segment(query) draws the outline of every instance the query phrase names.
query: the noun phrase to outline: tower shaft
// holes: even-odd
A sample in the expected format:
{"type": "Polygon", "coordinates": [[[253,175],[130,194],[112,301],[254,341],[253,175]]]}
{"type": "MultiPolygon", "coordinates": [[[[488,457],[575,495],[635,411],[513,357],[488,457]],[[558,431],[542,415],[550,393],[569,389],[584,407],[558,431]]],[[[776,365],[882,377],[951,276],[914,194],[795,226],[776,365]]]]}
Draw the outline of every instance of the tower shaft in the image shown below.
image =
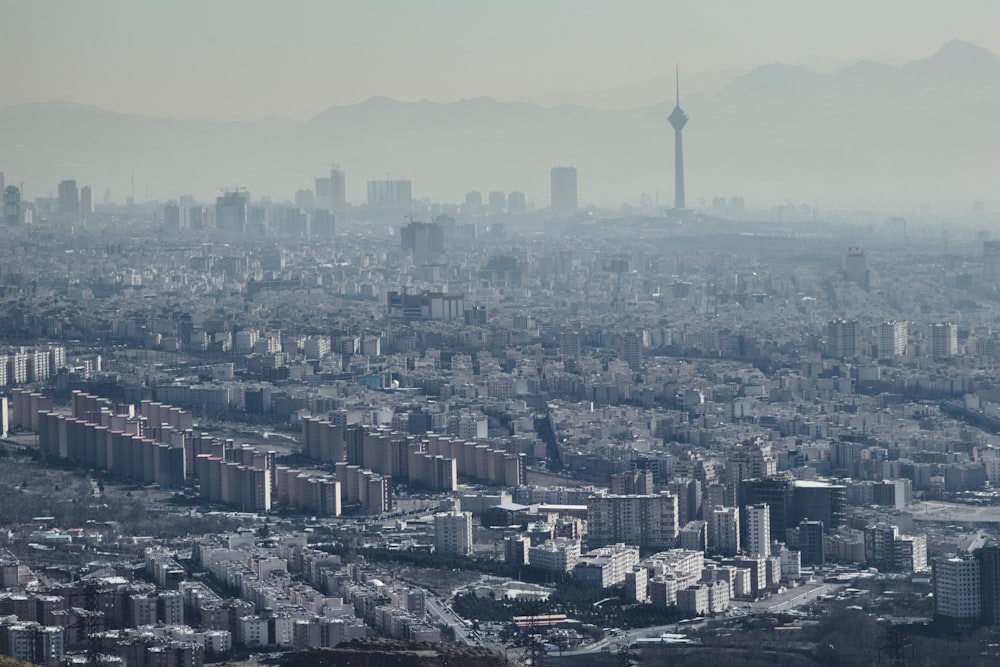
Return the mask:
{"type": "Polygon", "coordinates": [[[685,192],[684,175],[683,154],[682,129],[678,128],[675,131],[675,208],[680,209],[686,208],[685,203],[685,192]]]}
{"type": "Polygon", "coordinates": [[[676,91],[676,104],[668,119],[674,130],[675,140],[675,209],[685,209],[685,191],[684,177],[682,132],[689,118],[679,105],[679,71],[678,69],[676,91]]]}

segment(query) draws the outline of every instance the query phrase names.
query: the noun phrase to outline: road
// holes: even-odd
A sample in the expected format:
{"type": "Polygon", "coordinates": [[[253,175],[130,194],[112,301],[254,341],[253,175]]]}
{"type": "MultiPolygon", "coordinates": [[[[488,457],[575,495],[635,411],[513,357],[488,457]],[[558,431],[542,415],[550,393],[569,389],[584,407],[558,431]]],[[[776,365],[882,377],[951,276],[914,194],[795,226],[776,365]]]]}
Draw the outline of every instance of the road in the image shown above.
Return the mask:
{"type": "Polygon", "coordinates": [[[451,607],[435,596],[429,594],[425,596],[425,605],[427,614],[435,624],[443,623],[453,628],[455,635],[455,640],[460,643],[468,645],[476,645],[476,640],[471,637],[469,628],[465,625],[460,617],[453,611],[451,607]]]}
{"type": "MultiPolygon", "coordinates": [[[[754,613],[773,612],[791,609],[809,604],[821,596],[833,595],[849,586],[845,584],[830,584],[814,582],[816,583],[806,583],[798,587],[789,589],[784,593],[772,596],[766,599],[749,603],[749,607],[754,613]]],[[[737,608],[747,609],[746,605],[737,608]]]]}
{"type": "MultiPolygon", "coordinates": [[[[752,614],[785,611],[809,604],[821,596],[832,595],[847,587],[847,584],[829,584],[814,582],[805,584],[769,598],[748,603],[738,603],[733,606],[734,610],[752,614]]],[[[616,636],[608,636],[594,643],[563,652],[563,655],[580,655],[601,652],[608,649],[613,652],[621,645],[633,643],[636,639],[659,637],[664,634],[677,632],[686,633],[692,630],[701,628],[714,621],[705,620],[700,622],[681,625],[673,624],[627,630],[616,636]]]]}

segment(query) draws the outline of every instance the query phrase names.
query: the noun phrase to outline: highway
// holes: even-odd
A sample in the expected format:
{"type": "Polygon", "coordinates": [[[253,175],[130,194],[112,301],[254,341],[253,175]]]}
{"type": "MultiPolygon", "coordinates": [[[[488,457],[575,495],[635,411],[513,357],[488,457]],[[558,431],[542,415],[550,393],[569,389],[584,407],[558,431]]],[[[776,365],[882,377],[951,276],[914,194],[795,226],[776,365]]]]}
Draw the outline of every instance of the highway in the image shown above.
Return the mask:
{"type": "Polygon", "coordinates": [[[451,607],[435,596],[429,594],[425,596],[425,605],[428,616],[435,625],[443,623],[453,628],[455,635],[455,640],[460,643],[468,645],[476,645],[476,640],[471,637],[469,628],[465,625],[460,617],[453,611],[451,607]]]}
{"type": "MultiPolygon", "coordinates": [[[[815,582],[804,584],[768,598],[748,603],[737,603],[733,605],[734,615],[785,611],[808,605],[820,596],[833,595],[849,585],[845,584],[829,584],[815,582]]],[[[580,655],[601,652],[606,650],[615,651],[623,644],[632,644],[636,639],[658,637],[666,633],[686,633],[691,630],[699,629],[714,621],[711,619],[682,625],[672,624],[627,630],[616,636],[607,636],[596,642],[570,650],[564,651],[563,655],[580,655]]],[[[725,616],[714,620],[725,620],[725,616]]]]}

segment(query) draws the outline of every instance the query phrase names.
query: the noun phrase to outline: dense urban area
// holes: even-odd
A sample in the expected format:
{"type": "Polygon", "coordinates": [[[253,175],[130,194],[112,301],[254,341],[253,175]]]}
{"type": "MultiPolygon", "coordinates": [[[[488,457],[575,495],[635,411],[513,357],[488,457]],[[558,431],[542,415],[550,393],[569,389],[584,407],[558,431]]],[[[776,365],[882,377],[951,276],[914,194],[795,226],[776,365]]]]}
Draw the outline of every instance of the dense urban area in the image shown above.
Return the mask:
{"type": "Polygon", "coordinates": [[[733,196],[697,209],[604,211],[578,205],[575,169],[554,168],[551,207],[537,210],[516,193],[469,193],[459,206],[414,200],[409,181],[370,181],[365,205],[349,206],[337,167],[285,204],[229,188],[210,206],[185,196],[176,201],[95,205],[90,188],[65,180],[54,197],[22,201],[17,185],[4,188],[7,242],[0,247],[0,384],[5,388],[0,478],[0,652],[28,663],[141,667],[295,660],[324,664],[310,649],[455,653],[482,664],[761,664],[831,664],[982,662],[1000,659],[999,457],[1000,245],[986,230],[997,225],[978,204],[965,217],[815,211],[802,205],[755,211],[733,196]]]}

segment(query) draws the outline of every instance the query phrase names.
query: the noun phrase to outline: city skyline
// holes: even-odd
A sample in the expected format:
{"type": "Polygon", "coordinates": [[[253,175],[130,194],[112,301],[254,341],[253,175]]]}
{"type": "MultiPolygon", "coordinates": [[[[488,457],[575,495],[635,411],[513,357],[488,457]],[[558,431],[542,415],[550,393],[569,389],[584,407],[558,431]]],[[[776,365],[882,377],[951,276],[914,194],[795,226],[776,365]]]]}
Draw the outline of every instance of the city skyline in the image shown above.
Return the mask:
{"type": "MultiPolygon", "coordinates": [[[[114,202],[133,194],[137,201],[168,201],[186,193],[210,202],[218,188],[237,184],[278,201],[293,201],[295,193],[316,184],[318,195],[327,199],[325,174],[335,162],[346,176],[344,195],[352,203],[364,201],[366,181],[412,179],[416,200],[459,203],[469,190],[524,192],[526,202],[540,208],[549,200],[545,172],[557,164],[574,164],[581,174],[580,207],[652,211],[657,204],[668,205],[670,184],[676,175],[668,156],[672,140],[668,114],[676,99],[633,110],[602,110],[571,106],[549,107],[484,98],[444,104],[373,98],[357,105],[331,108],[307,122],[279,121],[217,123],[128,115],[76,104],[48,103],[0,107],[0,149],[9,183],[24,183],[23,197],[55,196],[54,185],[68,178],[112,194],[114,202]]],[[[690,179],[686,200],[689,209],[714,209],[717,198],[742,199],[753,209],[803,205],[828,211],[872,209],[892,215],[991,212],[999,207],[994,197],[1000,136],[993,132],[996,105],[1000,104],[1000,56],[969,42],[951,40],[926,57],[894,67],[863,60],[829,75],[783,65],[767,65],[741,76],[713,96],[689,95],[686,73],[684,108],[696,117],[684,166],[690,179]],[[953,128],[948,134],[934,133],[928,129],[945,121],[953,128]]],[[[669,83],[659,86],[660,93],[677,85],[672,72],[669,83]]]]}
{"type": "Polygon", "coordinates": [[[444,0],[435,2],[327,3],[305,2],[279,6],[262,3],[174,3],[160,7],[112,1],[88,8],[65,2],[35,4],[3,1],[7,27],[0,48],[4,61],[19,63],[0,72],[5,105],[56,100],[93,105],[119,112],[192,119],[245,120],[280,117],[304,120],[332,106],[355,104],[374,96],[443,102],[486,96],[507,100],[558,101],[558,96],[635,86],[670,75],[673,63],[681,61],[691,93],[713,93],[737,75],[776,61],[829,73],[864,58],[895,64],[923,57],[948,40],[961,39],[999,53],[1000,39],[990,27],[1000,22],[1000,6],[973,0],[941,6],[937,3],[893,0],[876,5],[854,1],[821,8],[780,0],[753,6],[722,0],[713,7],[678,7],[640,0],[611,8],[599,2],[505,3],[501,9],[444,0]],[[190,92],[199,90],[194,104],[190,92]]]}

